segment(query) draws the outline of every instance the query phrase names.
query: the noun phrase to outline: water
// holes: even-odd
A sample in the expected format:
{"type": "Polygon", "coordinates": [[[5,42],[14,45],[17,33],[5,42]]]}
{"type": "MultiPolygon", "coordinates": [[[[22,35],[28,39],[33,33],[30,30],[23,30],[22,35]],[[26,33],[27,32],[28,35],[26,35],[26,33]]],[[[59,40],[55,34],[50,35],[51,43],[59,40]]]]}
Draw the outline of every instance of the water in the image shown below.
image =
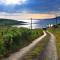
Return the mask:
{"type": "MultiPolygon", "coordinates": [[[[38,20],[32,20],[32,27],[33,29],[38,28],[42,28],[47,27],[47,25],[51,24],[55,25],[56,23],[56,19],[50,19],[52,20],[49,19],[45,20],[47,19],[43,20],[45,19],[41,20],[42,19],[38,20]]],[[[24,27],[31,28],[31,20],[21,20],[19,21],[23,21],[27,22],[26,25],[13,25],[19,27],[24,27]]],[[[57,24],[59,24],[60,22],[59,18],[57,21],[57,24]]]]}

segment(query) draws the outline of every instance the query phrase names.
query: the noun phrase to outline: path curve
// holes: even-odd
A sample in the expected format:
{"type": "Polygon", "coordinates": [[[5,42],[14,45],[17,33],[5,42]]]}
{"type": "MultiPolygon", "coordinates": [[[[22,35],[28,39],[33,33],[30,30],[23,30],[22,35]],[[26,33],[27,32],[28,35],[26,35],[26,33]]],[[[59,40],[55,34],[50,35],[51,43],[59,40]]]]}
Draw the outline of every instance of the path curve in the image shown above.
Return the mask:
{"type": "Polygon", "coordinates": [[[20,51],[13,54],[10,54],[12,55],[7,58],[3,60],[22,60],[23,57],[35,47],[43,38],[47,35],[45,31],[43,31],[44,33],[45,34],[41,36],[35,40],[29,45],[21,49],[20,51]]]}
{"type": "Polygon", "coordinates": [[[48,43],[44,51],[40,54],[36,60],[58,60],[57,51],[56,47],[56,43],[55,40],[56,40],[55,36],[51,33],[47,31],[50,36],[49,42],[48,43]]]}

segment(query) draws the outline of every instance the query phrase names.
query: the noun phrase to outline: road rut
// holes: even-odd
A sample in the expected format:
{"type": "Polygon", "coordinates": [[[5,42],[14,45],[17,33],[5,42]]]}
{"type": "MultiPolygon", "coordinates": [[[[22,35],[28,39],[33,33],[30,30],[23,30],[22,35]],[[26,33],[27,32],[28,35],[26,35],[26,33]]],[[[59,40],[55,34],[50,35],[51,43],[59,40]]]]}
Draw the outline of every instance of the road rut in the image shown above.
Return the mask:
{"type": "Polygon", "coordinates": [[[34,60],[58,60],[57,51],[56,47],[56,43],[55,40],[56,40],[55,36],[51,33],[47,31],[50,36],[50,37],[49,41],[44,51],[39,55],[37,59],[34,60]]]}

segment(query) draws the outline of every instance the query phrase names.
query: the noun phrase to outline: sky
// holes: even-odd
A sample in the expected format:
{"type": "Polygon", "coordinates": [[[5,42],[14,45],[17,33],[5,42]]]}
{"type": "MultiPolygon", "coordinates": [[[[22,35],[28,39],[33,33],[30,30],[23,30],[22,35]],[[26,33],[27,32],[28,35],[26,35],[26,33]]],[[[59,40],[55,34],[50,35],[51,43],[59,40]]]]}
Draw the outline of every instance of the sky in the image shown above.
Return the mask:
{"type": "MultiPolygon", "coordinates": [[[[50,15],[54,14],[55,15],[60,16],[60,0],[0,0],[0,15],[3,14],[1,15],[8,14],[6,15],[11,14],[19,14],[17,13],[22,14],[20,13],[28,14],[26,13],[32,14],[45,14],[43,16],[46,14],[50,14],[50,15]]],[[[42,15],[38,15],[40,16],[42,15]]],[[[34,15],[34,17],[35,17],[35,16],[34,15]]]]}
{"type": "Polygon", "coordinates": [[[27,14],[22,13],[24,14],[20,13],[22,14],[16,14],[12,15],[14,14],[10,15],[0,15],[0,18],[4,18],[8,19],[11,18],[9,19],[20,20],[24,20],[22,19],[26,20],[29,19],[27,20],[31,20],[31,18],[36,19],[44,19],[51,18],[55,18],[55,15],[51,14],[53,15],[47,14],[39,14],[33,13],[35,14],[29,13],[25,13],[27,14]]]}

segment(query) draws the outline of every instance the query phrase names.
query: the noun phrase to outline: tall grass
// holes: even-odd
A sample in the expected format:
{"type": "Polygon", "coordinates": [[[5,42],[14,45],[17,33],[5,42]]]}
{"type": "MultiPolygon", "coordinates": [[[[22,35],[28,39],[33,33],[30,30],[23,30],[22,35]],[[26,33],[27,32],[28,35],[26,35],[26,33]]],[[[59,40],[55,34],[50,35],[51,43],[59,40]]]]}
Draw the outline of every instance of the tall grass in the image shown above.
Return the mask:
{"type": "Polygon", "coordinates": [[[4,56],[8,56],[10,53],[15,52],[24,47],[31,43],[32,41],[43,34],[43,33],[41,29],[37,29],[33,30],[25,28],[21,28],[11,27],[5,26],[1,27],[0,25],[0,58],[4,56]]]}

